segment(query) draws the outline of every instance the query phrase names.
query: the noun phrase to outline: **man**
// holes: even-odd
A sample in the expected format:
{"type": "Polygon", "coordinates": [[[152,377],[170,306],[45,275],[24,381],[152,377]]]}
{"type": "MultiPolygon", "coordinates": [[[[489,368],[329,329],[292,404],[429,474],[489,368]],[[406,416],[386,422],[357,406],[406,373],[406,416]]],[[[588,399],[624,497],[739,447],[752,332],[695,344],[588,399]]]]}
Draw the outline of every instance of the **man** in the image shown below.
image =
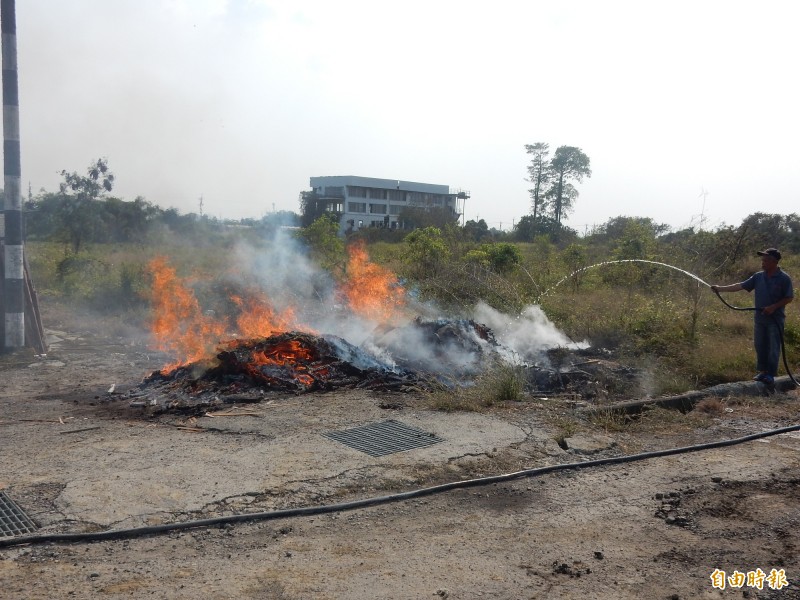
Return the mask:
{"type": "Polygon", "coordinates": [[[754,344],[757,360],[757,374],[753,379],[772,386],[777,372],[781,351],[781,342],[785,320],[785,306],[793,300],[793,288],[791,278],[777,265],[783,256],[775,247],[756,252],[761,258],[762,271],[756,273],[744,282],[724,286],[712,285],[711,289],[718,292],[755,291],[754,344]]]}

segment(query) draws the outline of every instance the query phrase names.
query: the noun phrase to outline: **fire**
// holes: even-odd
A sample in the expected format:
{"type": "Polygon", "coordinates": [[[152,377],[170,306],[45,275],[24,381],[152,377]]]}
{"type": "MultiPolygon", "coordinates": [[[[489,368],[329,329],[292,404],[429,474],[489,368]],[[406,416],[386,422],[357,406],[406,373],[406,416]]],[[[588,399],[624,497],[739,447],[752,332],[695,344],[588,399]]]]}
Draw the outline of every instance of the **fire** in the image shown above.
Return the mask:
{"type": "Polygon", "coordinates": [[[208,357],[225,331],[224,325],[211,317],[202,313],[198,302],[192,291],[177,275],[175,269],[169,266],[163,257],[157,257],[148,264],[153,275],[152,302],[155,315],[152,322],[152,329],[158,349],[177,357],[177,362],[165,367],[164,372],[181,365],[208,357]]]}
{"type": "Polygon", "coordinates": [[[245,299],[238,296],[231,296],[231,300],[242,310],[236,320],[237,328],[240,334],[247,338],[264,337],[287,331],[293,328],[295,321],[294,311],[290,308],[285,309],[282,313],[278,314],[270,305],[266,297],[262,292],[254,291],[245,299]]]}
{"type": "MultiPolygon", "coordinates": [[[[229,297],[238,314],[217,316],[213,312],[204,313],[192,290],[162,256],[150,261],[149,268],[153,274],[152,303],[154,313],[152,328],[157,348],[177,358],[175,362],[164,367],[162,374],[189,363],[215,359],[222,347],[234,348],[248,339],[264,338],[291,331],[314,333],[309,327],[299,324],[292,308],[276,310],[264,292],[256,289],[249,289],[229,297]]],[[[382,323],[396,322],[399,310],[405,303],[405,292],[394,274],[381,266],[371,263],[363,243],[350,245],[345,281],[337,290],[354,314],[382,323]]],[[[313,380],[300,364],[306,351],[300,346],[287,345],[278,351],[254,356],[254,368],[263,370],[268,364],[278,368],[291,368],[300,382],[309,386],[313,380]]]]}
{"type": "Polygon", "coordinates": [[[305,363],[312,362],[316,358],[311,351],[296,340],[288,340],[267,350],[265,349],[253,351],[249,367],[257,373],[262,372],[263,367],[273,366],[286,368],[291,371],[293,378],[308,386],[312,385],[314,380],[306,371],[305,363]]]}
{"type": "Polygon", "coordinates": [[[405,303],[405,292],[394,274],[387,269],[371,262],[363,242],[357,242],[348,247],[349,258],[346,272],[347,280],[341,289],[341,293],[347,300],[353,312],[382,323],[386,323],[396,318],[399,310],[405,303]]]}
{"type": "Polygon", "coordinates": [[[153,273],[152,300],[154,315],[152,326],[157,348],[176,357],[176,361],[164,367],[163,373],[182,365],[214,357],[222,340],[237,333],[247,338],[266,337],[295,328],[294,312],[290,308],[280,313],[273,309],[265,295],[259,291],[250,290],[245,297],[231,296],[231,300],[240,310],[234,325],[225,320],[203,312],[191,288],[181,279],[163,256],[150,261],[149,267],[153,273]]]}

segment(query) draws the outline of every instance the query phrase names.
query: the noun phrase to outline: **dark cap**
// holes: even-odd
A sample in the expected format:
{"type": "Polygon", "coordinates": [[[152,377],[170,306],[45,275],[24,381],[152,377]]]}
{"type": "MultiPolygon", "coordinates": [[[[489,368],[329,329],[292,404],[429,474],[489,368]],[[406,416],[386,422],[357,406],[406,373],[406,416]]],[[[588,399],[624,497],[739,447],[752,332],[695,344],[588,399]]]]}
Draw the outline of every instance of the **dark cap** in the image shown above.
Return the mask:
{"type": "Polygon", "coordinates": [[[756,252],[760,256],[770,256],[774,258],[778,261],[782,258],[780,251],[775,248],[767,248],[766,250],[756,252]]]}

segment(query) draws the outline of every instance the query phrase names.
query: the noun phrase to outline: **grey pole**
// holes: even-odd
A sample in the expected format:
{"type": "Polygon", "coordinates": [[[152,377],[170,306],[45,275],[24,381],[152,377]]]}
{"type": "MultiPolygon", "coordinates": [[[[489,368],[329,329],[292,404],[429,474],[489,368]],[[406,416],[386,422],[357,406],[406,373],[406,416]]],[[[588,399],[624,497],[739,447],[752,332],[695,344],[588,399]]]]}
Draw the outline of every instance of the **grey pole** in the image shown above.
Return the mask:
{"type": "Polygon", "coordinates": [[[15,0],[0,0],[0,31],[2,35],[0,50],[2,54],[2,78],[4,157],[5,274],[4,281],[5,323],[4,350],[11,350],[25,346],[24,310],[24,279],[22,210],[19,112],[15,0]]]}

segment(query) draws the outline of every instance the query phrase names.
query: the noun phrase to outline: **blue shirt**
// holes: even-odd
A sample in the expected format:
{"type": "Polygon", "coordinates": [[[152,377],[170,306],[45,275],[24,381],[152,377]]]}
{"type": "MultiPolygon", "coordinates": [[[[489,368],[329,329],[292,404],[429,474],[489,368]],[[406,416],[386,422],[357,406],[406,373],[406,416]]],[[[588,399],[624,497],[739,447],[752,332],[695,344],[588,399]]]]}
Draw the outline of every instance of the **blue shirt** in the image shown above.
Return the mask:
{"type": "MultiPolygon", "coordinates": [[[[768,277],[765,271],[760,271],[754,274],[748,279],[741,283],[742,288],[749,292],[755,290],[755,305],[758,309],[762,309],[785,298],[793,298],[793,289],[791,277],[779,268],[772,276],[768,277]]],[[[781,323],[785,320],[785,309],[781,307],[772,313],[781,323]]],[[[757,309],[755,316],[756,320],[771,320],[770,316],[764,315],[757,309]]]]}

